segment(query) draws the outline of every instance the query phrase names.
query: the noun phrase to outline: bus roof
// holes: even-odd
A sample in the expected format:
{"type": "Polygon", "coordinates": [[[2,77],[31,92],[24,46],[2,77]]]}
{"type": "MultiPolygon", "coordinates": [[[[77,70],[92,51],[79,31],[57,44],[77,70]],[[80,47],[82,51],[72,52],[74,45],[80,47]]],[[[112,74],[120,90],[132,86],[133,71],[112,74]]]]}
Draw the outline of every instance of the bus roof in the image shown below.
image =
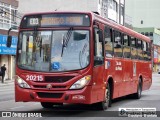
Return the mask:
{"type": "Polygon", "coordinates": [[[83,14],[87,14],[91,16],[92,23],[94,20],[95,22],[95,20],[107,25],[113,28],[114,29],[116,29],[122,32],[123,33],[128,34],[126,35],[130,35],[136,38],[147,42],[151,42],[150,38],[139,33],[124,26],[110,20],[102,17],[101,16],[96,14],[96,13],[91,12],[87,12],[71,11],[56,11],[52,12],[45,12],[31,13],[25,14],[23,17],[31,15],[35,15],[48,14],[55,14],[53,13],[61,14],[59,13],[64,14],[62,13],[66,14],[68,13],[83,14]]]}
{"type": "Polygon", "coordinates": [[[151,42],[151,39],[150,38],[139,33],[133,30],[126,27],[115,22],[108,19],[106,19],[102,17],[101,16],[94,13],[92,14],[93,16],[93,21],[96,20],[107,25],[112,28],[120,31],[123,33],[128,34],[126,35],[131,35],[131,36],[136,38],[147,42],[151,42]]]}
{"type": "Polygon", "coordinates": [[[92,12],[87,12],[73,11],[54,11],[52,12],[42,12],[28,13],[23,15],[25,16],[32,15],[45,14],[51,14],[58,13],[56,14],[60,13],[62,14],[65,13],[63,14],[67,13],[71,13],[75,14],[73,13],[77,14],[75,13],[80,14],[92,14],[92,12]]]}

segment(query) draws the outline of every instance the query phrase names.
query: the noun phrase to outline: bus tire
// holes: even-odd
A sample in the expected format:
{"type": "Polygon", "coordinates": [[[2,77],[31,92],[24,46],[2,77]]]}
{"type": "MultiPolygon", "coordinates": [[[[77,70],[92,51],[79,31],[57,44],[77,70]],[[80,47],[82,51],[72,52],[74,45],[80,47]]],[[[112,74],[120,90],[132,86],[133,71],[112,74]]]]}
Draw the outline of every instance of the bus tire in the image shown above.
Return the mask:
{"type": "Polygon", "coordinates": [[[140,99],[141,98],[142,90],[142,81],[140,77],[139,79],[138,88],[137,89],[137,93],[134,94],[134,98],[136,99],[140,99]]]}
{"type": "Polygon", "coordinates": [[[41,106],[44,108],[53,108],[54,105],[58,105],[62,106],[64,104],[62,103],[57,103],[45,102],[41,102],[41,106]]]}
{"type": "Polygon", "coordinates": [[[109,107],[111,106],[111,91],[109,83],[106,88],[105,95],[105,100],[96,104],[98,106],[95,106],[99,109],[97,110],[105,110],[109,107]]]}

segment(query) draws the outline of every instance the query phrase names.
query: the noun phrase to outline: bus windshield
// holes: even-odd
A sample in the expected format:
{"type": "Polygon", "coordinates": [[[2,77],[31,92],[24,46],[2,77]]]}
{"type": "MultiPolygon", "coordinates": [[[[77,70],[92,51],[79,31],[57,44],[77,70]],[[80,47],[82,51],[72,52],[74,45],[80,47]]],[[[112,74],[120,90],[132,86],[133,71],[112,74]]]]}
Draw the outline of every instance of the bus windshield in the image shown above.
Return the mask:
{"type": "Polygon", "coordinates": [[[84,68],[88,66],[90,60],[89,53],[89,47],[90,49],[89,42],[89,31],[87,30],[73,30],[69,33],[71,34],[69,38],[65,37],[68,37],[68,30],[55,30],[53,31],[26,31],[20,32],[18,48],[18,67],[22,68],[23,69],[36,71],[51,72],[65,71],[76,70],[84,68]],[[64,47],[65,42],[66,38],[67,39],[67,43],[64,47]]]}

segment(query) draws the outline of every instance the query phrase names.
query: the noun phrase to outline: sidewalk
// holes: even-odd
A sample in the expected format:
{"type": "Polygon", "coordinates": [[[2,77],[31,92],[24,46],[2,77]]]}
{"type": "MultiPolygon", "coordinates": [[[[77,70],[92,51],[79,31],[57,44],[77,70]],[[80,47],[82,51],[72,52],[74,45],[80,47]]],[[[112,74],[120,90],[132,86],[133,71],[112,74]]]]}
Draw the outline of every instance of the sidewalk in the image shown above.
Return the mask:
{"type": "Polygon", "coordinates": [[[1,79],[0,81],[0,86],[9,85],[10,84],[14,84],[14,80],[4,80],[4,83],[2,83],[1,79]]]}

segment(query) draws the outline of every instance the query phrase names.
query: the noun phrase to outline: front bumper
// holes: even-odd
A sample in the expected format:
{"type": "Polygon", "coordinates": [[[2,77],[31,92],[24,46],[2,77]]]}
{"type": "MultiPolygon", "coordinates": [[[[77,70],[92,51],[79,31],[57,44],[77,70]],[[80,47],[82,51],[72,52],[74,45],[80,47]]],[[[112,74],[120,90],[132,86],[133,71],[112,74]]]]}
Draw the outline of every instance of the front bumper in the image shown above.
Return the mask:
{"type": "Polygon", "coordinates": [[[41,90],[29,89],[25,89],[21,88],[17,85],[15,85],[15,101],[18,102],[22,102],[20,101],[27,102],[31,101],[34,102],[46,102],[63,103],[78,103],[87,104],[91,104],[91,92],[92,86],[87,86],[80,90],[67,90],[63,91],[59,90],[60,91],[46,90],[41,90]]]}

